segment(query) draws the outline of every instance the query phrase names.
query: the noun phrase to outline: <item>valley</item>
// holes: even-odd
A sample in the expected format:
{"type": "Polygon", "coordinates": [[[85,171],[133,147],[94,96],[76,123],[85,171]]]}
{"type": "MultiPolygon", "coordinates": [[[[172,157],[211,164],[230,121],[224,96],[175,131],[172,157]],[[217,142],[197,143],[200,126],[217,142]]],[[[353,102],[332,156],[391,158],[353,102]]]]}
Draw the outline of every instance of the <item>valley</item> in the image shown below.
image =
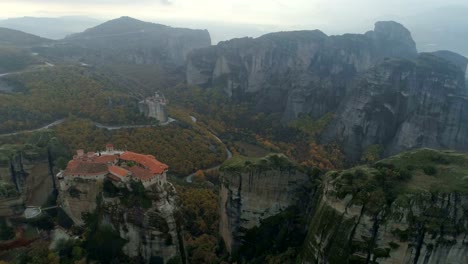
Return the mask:
{"type": "Polygon", "coordinates": [[[468,59],[450,51],[419,53],[410,31],[404,25],[391,21],[378,22],[366,33],[329,36],[319,30],[311,30],[271,33],[257,38],[239,38],[212,45],[209,31],[171,27],[122,16],[60,40],[50,40],[13,30],[0,29],[0,260],[13,263],[315,263],[466,263],[468,254],[468,87],[466,79],[468,59]],[[25,218],[24,211],[47,208],[25,218]]]}

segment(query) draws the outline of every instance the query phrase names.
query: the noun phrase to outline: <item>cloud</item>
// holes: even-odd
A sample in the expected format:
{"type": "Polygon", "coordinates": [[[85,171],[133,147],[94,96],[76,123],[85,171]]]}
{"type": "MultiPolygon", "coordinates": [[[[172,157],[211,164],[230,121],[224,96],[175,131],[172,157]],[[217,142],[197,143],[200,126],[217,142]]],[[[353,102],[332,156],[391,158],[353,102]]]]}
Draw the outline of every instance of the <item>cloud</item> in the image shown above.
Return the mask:
{"type": "Polygon", "coordinates": [[[171,5],[174,3],[172,1],[168,0],[160,0],[160,3],[163,5],[171,5]]]}

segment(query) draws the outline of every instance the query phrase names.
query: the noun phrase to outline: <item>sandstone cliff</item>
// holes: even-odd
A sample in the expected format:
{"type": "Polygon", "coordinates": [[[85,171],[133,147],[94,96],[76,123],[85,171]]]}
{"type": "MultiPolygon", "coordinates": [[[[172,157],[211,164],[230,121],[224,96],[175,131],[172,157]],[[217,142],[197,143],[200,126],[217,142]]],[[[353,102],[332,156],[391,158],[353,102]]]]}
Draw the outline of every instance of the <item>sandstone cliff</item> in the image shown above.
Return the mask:
{"type": "Polygon", "coordinates": [[[221,168],[223,181],[220,192],[221,202],[221,209],[220,232],[226,246],[230,253],[235,254],[241,243],[242,238],[246,230],[260,225],[261,220],[277,214],[291,205],[295,203],[295,191],[309,178],[303,173],[298,171],[285,157],[272,155],[261,159],[247,159],[236,157],[226,162],[221,168]]]}
{"type": "Polygon", "coordinates": [[[315,119],[334,112],[336,118],[321,135],[322,143],[338,143],[350,161],[358,161],[370,146],[380,146],[383,150],[381,156],[388,156],[405,150],[423,147],[463,150],[468,150],[468,91],[465,82],[468,59],[449,51],[418,54],[410,32],[400,24],[393,22],[376,22],[374,30],[363,34],[347,34],[340,36],[328,36],[319,31],[304,31],[271,33],[256,39],[246,38],[222,42],[216,46],[194,51],[188,57],[186,77],[189,84],[220,89],[235,100],[251,101],[258,112],[280,112],[284,122],[297,118],[299,114],[306,114],[315,119]]]}
{"type": "MultiPolygon", "coordinates": [[[[53,193],[53,178],[50,173],[51,169],[47,154],[46,148],[30,144],[18,145],[12,145],[4,145],[0,146],[0,216],[7,217],[22,215],[26,206],[43,206],[48,200],[53,193]]],[[[43,143],[47,144],[48,139],[43,139],[43,143]]],[[[47,138],[46,132],[42,138],[47,138]]]]}
{"type": "Polygon", "coordinates": [[[172,258],[180,255],[179,245],[178,230],[177,224],[174,215],[177,209],[175,189],[171,184],[167,184],[164,188],[158,185],[153,186],[148,192],[149,197],[152,201],[151,207],[145,209],[137,206],[128,208],[127,206],[122,205],[118,199],[104,199],[103,209],[106,221],[119,231],[121,238],[128,240],[123,249],[124,253],[130,257],[141,257],[145,263],[154,263],[159,259],[165,263],[172,258]]]}
{"type": "Polygon", "coordinates": [[[353,160],[359,159],[364,151],[371,145],[379,145],[383,146],[385,156],[398,153],[404,150],[423,147],[443,149],[468,150],[468,91],[465,85],[466,58],[453,63],[436,52],[436,56],[429,54],[422,54],[415,60],[390,59],[373,68],[357,79],[350,89],[349,93],[336,112],[337,119],[325,130],[322,136],[325,142],[332,142],[336,141],[341,144],[348,157],[353,160]]]}
{"type": "MultiPolygon", "coordinates": [[[[103,182],[91,180],[75,179],[67,182],[63,180],[60,182],[59,203],[68,216],[78,225],[84,225],[83,214],[95,212],[99,215],[100,225],[110,225],[126,242],[123,248],[123,253],[130,257],[139,259],[144,263],[165,263],[172,258],[180,255],[180,249],[179,227],[174,219],[177,209],[176,193],[172,184],[168,183],[164,186],[154,185],[145,190],[140,186],[138,194],[128,186],[115,189],[115,195],[103,194],[103,182]]],[[[113,183],[107,182],[106,186],[113,183]]]]}
{"type": "Polygon", "coordinates": [[[303,245],[302,263],[455,263],[466,263],[468,259],[468,235],[467,231],[468,221],[468,195],[466,169],[468,157],[461,154],[425,149],[402,154],[380,162],[372,167],[363,166],[342,172],[331,172],[324,178],[323,189],[310,222],[309,233],[303,245]]]}
{"type": "Polygon", "coordinates": [[[255,96],[256,107],[260,111],[267,111],[282,112],[285,120],[291,120],[301,113],[309,113],[318,118],[328,112],[333,111],[346,93],[346,87],[349,81],[358,74],[365,71],[386,57],[398,57],[411,58],[417,56],[416,47],[409,31],[399,24],[394,22],[377,22],[374,30],[361,35],[357,34],[348,34],[340,36],[328,36],[318,30],[312,31],[281,32],[268,34],[256,39],[246,38],[222,42],[215,46],[194,51],[189,56],[187,64],[186,77],[188,83],[205,87],[218,87],[235,99],[242,100],[255,96]]]}

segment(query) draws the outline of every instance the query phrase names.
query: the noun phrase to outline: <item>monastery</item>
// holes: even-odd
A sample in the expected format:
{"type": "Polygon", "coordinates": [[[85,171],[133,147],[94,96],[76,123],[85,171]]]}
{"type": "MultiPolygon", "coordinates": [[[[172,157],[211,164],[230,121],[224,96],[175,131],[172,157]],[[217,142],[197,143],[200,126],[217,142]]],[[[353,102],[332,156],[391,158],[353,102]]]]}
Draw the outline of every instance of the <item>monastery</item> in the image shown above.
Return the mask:
{"type": "Polygon", "coordinates": [[[102,181],[107,178],[114,182],[117,185],[122,185],[128,183],[131,179],[142,182],[145,188],[147,188],[155,184],[162,185],[166,183],[166,173],[168,169],[168,165],[160,162],[153,155],[147,155],[126,151],[114,150],[113,144],[107,144],[105,152],[89,152],[85,153],[84,150],[77,150],[76,154],[68,164],[66,169],[57,174],[57,178],[63,182],[60,184],[68,185],[77,178],[88,180],[102,181]]]}
{"type": "Polygon", "coordinates": [[[164,123],[168,121],[168,117],[167,112],[165,107],[168,102],[168,101],[164,96],[156,92],[154,96],[146,98],[138,103],[140,113],[144,114],[145,116],[157,119],[160,123],[164,123]]]}

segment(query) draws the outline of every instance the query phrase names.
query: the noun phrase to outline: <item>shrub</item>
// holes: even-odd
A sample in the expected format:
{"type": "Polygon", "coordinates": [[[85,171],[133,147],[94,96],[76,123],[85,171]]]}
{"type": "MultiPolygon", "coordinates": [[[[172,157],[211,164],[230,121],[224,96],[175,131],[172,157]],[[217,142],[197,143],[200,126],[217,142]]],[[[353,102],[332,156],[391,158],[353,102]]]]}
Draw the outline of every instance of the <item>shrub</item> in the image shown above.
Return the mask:
{"type": "Polygon", "coordinates": [[[390,256],[389,253],[390,249],[388,248],[378,248],[374,250],[373,253],[376,259],[377,258],[386,258],[390,256]]]}
{"type": "Polygon", "coordinates": [[[438,172],[437,171],[436,167],[431,165],[426,165],[428,166],[424,166],[423,169],[424,173],[427,175],[434,175],[438,172]]]}
{"type": "Polygon", "coordinates": [[[392,241],[388,243],[389,245],[392,249],[396,249],[400,247],[400,245],[399,244],[392,241]]]}
{"type": "Polygon", "coordinates": [[[15,237],[15,233],[13,229],[7,225],[5,220],[4,218],[0,218],[0,240],[9,240],[15,237]]]}

